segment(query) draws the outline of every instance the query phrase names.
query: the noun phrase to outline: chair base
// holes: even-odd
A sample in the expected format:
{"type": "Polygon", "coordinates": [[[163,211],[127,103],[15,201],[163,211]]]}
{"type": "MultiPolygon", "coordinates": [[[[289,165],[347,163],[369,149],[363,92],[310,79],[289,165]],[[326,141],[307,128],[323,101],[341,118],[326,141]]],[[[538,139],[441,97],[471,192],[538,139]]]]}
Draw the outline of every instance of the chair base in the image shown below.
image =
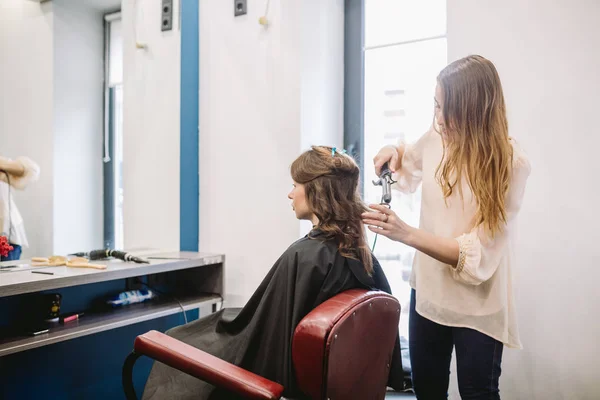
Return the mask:
{"type": "Polygon", "coordinates": [[[132,374],[134,365],[137,360],[141,355],[134,351],[128,355],[123,366],[122,375],[122,382],[125,395],[127,400],[137,400],[137,396],[134,388],[132,374]]]}

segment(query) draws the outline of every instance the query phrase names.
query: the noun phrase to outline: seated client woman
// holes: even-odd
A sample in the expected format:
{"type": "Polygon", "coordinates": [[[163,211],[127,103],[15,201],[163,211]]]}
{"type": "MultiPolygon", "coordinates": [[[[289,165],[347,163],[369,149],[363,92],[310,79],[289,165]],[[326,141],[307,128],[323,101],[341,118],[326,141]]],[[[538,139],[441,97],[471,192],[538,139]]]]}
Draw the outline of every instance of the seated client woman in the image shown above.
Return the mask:
{"type": "MultiPolygon", "coordinates": [[[[359,168],[352,158],[329,147],[313,147],[295,160],[291,167],[294,188],[289,195],[297,218],[312,221],[314,227],[308,235],[292,244],[279,258],[243,309],[225,309],[198,320],[170,330],[167,334],[217,357],[281,384],[285,389],[285,397],[300,397],[293,372],[291,343],[294,330],[303,317],[322,302],[343,291],[355,288],[374,288],[390,292],[389,284],[381,268],[368,247],[361,215],[366,209],[359,196],[359,168]]],[[[234,396],[186,374],[159,363],[155,363],[145,388],[143,399],[232,399],[234,396]]],[[[388,386],[399,388],[402,384],[402,370],[399,347],[397,342],[388,386]]]]}

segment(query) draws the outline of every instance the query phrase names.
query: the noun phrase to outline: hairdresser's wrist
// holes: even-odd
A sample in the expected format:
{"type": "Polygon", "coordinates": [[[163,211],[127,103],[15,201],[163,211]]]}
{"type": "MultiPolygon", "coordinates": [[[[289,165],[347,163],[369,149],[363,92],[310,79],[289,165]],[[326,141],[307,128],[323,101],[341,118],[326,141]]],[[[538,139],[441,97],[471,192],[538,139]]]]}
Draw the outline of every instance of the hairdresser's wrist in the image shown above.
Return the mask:
{"type": "Polygon", "coordinates": [[[411,226],[407,226],[405,235],[401,238],[400,242],[408,246],[415,248],[419,245],[420,241],[420,230],[417,228],[411,226]]]}

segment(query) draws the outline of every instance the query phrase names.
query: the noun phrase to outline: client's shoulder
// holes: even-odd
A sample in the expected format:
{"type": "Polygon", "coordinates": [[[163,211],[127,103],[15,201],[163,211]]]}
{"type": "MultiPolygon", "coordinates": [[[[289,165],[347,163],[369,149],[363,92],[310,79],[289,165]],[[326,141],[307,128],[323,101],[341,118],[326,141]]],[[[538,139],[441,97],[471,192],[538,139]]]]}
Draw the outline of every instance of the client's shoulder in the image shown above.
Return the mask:
{"type": "Polygon", "coordinates": [[[284,256],[296,258],[299,262],[307,261],[314,262],[315,259],[318,259],[330,261],[334,259],[337,252],[337,246],[332,241],[323,239],[323,238],[308,235],[298,240],[288,247],[288,249],[284,252],[284,256]]]}

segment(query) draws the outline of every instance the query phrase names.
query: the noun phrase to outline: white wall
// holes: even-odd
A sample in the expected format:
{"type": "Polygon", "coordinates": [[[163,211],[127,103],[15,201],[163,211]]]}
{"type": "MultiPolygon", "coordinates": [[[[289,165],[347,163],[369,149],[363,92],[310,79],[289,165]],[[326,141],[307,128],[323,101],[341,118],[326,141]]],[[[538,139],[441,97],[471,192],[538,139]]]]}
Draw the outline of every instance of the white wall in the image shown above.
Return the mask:
{"type": "Polygon", "coordinates": [[[228,306],[244,304],[279,256],[299,235],[299,226],[286,197],[291,187],[289,165],[309,143],[302,140],[303,135],[314,135],[317,130],[329,137],[324,139],[329,145],[338,137],[341,144],[341,112],[330,114],[329,110],[342,110],[342,77],[327,78],[343,70],[342,48],[343,16],[343,2],[339,0],[325,4],[316,0],[299,2],[271,2],[269,13],[270,26],[266,30],[256,22],[265,9],[251,4],[248,15],[234,18],[232,3],[219,1],[200,3],[200,251],[226,253],[226,299],[228,306]],[[314,71],[313,64],[305,62],[304,54],[310,54],[325,62],[314,71]],[[318,22],[305,18],[311,14],[318,22]],[[319,44],[318,32],[323,35],[319,44]]]}
{"type": "Polygon", "coordinates": [[[180,190],[179,164],[180,140],[180,41],[179,18],[176,12],[179,8],[178,1],[174,2],[173,31],[161,32],[160,8],[155,1],[123,1],[122,8],[124,73],[123,169],[124,189],[124,244],[126,248],[149,247],[179,250],[180,190]],[[147,50],[136,49],[136,36],[138,41],[147,44],[147,50]]]}
{"type": "Polygon", "coordinates": [[[19,0],[1,0],[0,5],[0,139],[1,147],[0,154],[14,158],[24,154],[38,163],[41,169],[40,179],[22,192],[14,191],[14,197],[25,222],[30,248],[24,250],[24,255],[52,254],[53,218],[53,131],[53,22],[52,5],[19,0]]]}
{"type": "MultiPolygon", "coordinates": [[[[301,34],[301,55],[300,60],[302,68],[301,83],[301,147],[302,151],[309,149],[313,145],[327,145],[342,148],[344,141],[343,135],[344,129],[344,0],[329,0],[327,1],[307,1],[302,5],[301,34]],[[304,24],[303,21],[310,21],[310,24],[304,24]]],[[[301,221],[300,230],[302,236],[312,229],[312,223],[308,221],[301,221]]]]}
{"type": "Polygon", "coordinates": [[[472,53],[479,53],[489,58],[496,64],[502,79],[508,106],[510,132],[527,150],[533,167],[519,220],[518,262],[514,276],[517,289],[517,305],[524,351],[505,350],[501,386],[503,399],[598,399],[600,395],[600,351],[596,345],[600,333],[600,297],[598,287],[600,280],[600,254],[597,243],[600,218],[597,211],[600,198],[597,185],[600,169],[597,162],[600,137],[597,119],[600,88],[600,3],[594,0],[504,1],[448,0],[448,41],[450,61],[472,53]]]}
{"type": "Polygon", "coordinates": [[[61,254],[103,247],[103,166],[102,162],[103,128],[104,33],[103,16],[101,12],[81,3],[70,0],[53,0],[54,28],[54,194],[54,253],[61,254]]]}
{"type": "Polygon", "coordinates": [[[302,9],[302,22],[309,21],[308,27],[302,26],[301,41],[301,56],[300,61],[302,66],[301,87],[301,141],[303,149],[308,149],[312,145],[328,145],[341,147],[343,141],[344,105],[343,101],[344,81],[344,0],[331,0],[329,1],[306,1],[302,9]]]}

